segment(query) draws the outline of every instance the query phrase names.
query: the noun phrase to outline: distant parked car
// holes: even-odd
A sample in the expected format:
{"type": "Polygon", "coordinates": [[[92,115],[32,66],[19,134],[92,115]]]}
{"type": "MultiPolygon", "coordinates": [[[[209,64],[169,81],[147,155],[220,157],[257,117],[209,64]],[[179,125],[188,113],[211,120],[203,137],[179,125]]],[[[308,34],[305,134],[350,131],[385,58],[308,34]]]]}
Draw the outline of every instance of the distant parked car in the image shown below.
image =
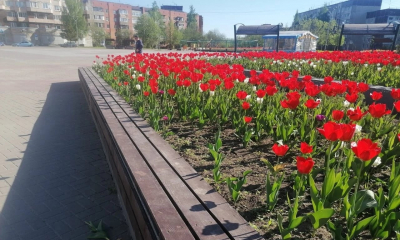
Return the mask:
{"type": "Polygon", "coordinates": [[[77,44],[74,42],[68,42],[61,45],[63,47],[77,47],[77,44]]]}
{"type": "Polygon", "coordinates": [[[20,47],[31,47],[35,46],[30,42],[26,41],[25,41],[18,43],[14,43],[13,46],[20,47]]]}
{"type": "Polygon", "coordinates": [[[4,42],[0,42],[0,46],[5,46],[4,42]]]}

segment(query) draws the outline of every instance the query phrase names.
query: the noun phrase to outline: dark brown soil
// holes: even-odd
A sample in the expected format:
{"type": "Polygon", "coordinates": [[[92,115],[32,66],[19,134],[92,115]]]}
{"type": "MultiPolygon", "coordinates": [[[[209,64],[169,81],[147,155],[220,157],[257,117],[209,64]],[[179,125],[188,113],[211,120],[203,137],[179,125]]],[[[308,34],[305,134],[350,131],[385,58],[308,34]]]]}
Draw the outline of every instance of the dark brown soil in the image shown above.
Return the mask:
{"type": "MultiPolygon", "coordinates": [[[[281,213],[284,217],[284,222],[288,215],[289,208],[287,204],[287,193],[291,199],[295,196],[289,181],[291,173],[293,173],[296,168],[293,155],[289,152],[284,159],[289,160],[284,170],[286,173],[286,181],[282,184],[277,205],[273,211],[268,211],[265,205],[266,192],[265,189],[265,180],[267,171],[267,167],[260,159],[265,158],[274,165],[277,160],[275,156],[271,151],[273,143],[269,138],[257,143],[251,142],[247,148],[244,147],[234,130],[228,128],[221,132],[221,137],[223,144],[221,150],[225,156],[221,169],[223,177],[240,177],[245,170],[252,170],[252,172],[247,178],[247,184],[244,185],[239,201],[235,204],[231,199],[228,187],[225,183],[214,184],[212,173],[214,159],[210,156],[207,143],[214,143],[216,128],[208,126],[201,129],[190,123],[172,123],[171,125],[160,132],[164,137],[172,146],[176,150],[189,162],[194,169],[200,173],[248,222],[267,239],[281,239],[277,223],[277,212],[281,213]]],[[[331,233],[323,227],[314,231],[310,222],[305,222],[292,232],[292,239],[332,239],[331,233]]],[[[311,201],[307,198],[300,206],[298,216],[312,211],[311,201]]]]}

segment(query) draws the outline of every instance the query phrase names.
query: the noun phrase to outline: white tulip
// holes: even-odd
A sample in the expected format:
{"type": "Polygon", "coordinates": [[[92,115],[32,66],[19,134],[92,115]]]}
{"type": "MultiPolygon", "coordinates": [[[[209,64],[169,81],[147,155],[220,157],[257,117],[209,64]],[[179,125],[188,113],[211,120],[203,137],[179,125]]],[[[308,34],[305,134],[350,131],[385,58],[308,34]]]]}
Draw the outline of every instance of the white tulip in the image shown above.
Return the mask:
{"type": "Polygon", "coordinates": [[[256,100],[257,102],[257,103],[261,104],[263,102],[263,98],[258,98],[258,96],[256,100]]]}
{"type": "Polygon", "coordinates": [[[380,165],[382,162],[381,163],[381,158],[379,157],[377,157],[372,165],[372,167],[376,167],[380,165]]]}
{"type": "Polygon", "coordinates": [[[349,103],[346,99],[343,104],[346,108],[347,107],[350,105],[350,101],[349,103]]]}
{"type": "Polygon", "coordinates": [[[214,91],[210,91],[210,96],[214,96],[215,92],[214,91]]]}
{"type": "Polygon", "coordinates": [[[249,78],[245,78],[247,79],[244,79],[244,83],[248,83],[249,82],[249,78]]]}
{"type": "Polygon", "coordinates": [[[358,125],[356,125],[355,132],[356,133],[360,133],[362,130],[362,126],[358,125]]]}
{"type": "Polygon", "coordinates": [[[246,99],[250,99],[251,97],[251,95],[247,95],[246,98],[246,99]]]}
{"type": "Polygon", "coordinates": [[[257,91],[257,87],[255,86],[253,86],[253,91],[257,91]]]}
{"type": "Polygon", "coordinates": [[[140,90],[141,88],[142,87],[138,84],[135,86],[137,90],[140,90]]]}
{"type": "Polygon", "coordinates": [[[279,140],[276,142],[280,145],[283,145],[283,140],[279,140]]]}
{"type": "Polygon", "coordinates": [[[356,142],[352,142],[351,145],[351,147],[357,147],[357,143],[356,142]]]}

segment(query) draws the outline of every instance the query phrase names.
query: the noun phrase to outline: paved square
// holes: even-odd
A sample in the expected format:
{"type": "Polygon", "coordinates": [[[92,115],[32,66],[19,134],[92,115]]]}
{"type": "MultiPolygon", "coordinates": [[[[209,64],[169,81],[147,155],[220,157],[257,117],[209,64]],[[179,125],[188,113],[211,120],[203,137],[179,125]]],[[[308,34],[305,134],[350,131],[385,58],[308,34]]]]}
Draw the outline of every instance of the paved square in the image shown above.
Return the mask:
{"type": "Polygon", "coordinates": [[[115,188],[106,159],[79,82],[77,68],[81,66],[90,66],[97,55],[105,57],[109,54],[128,54],[130,50],[84,49],[80,48],[53,48],[43,47],[20,48],[0,46],[0,240],[27,239],[87,239],[90,230],[83,221],[103,222],[108,231],[111,240],[119,239],[126,240],[131,239],[124,217],[121,210],[115,188]]]}

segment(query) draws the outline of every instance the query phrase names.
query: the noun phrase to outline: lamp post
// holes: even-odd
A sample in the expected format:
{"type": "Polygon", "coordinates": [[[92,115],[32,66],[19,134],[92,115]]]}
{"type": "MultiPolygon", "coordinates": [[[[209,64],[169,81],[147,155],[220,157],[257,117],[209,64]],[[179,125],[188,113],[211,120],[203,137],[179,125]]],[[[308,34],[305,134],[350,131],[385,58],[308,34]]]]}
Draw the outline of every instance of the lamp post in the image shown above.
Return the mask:
{"type": "Polygon", "coordinates": [[[397,38],[398,34],[399,36],[400,27],[400,23],[399,21],[396,21],[392,22],[393,26],[395,29],[395,33],[393,41],[392,48],[391,50],[394,51],[395,49],[397,38]]]}
{"type": "Polygon", "coordinates": [[[239,24],[244,26],[244,24],[240,23],[238,23],[234,25],[234,51],[236,54],[237,50],[237,41],[236,30],[236,26],[239,25],[239,24]]]}

